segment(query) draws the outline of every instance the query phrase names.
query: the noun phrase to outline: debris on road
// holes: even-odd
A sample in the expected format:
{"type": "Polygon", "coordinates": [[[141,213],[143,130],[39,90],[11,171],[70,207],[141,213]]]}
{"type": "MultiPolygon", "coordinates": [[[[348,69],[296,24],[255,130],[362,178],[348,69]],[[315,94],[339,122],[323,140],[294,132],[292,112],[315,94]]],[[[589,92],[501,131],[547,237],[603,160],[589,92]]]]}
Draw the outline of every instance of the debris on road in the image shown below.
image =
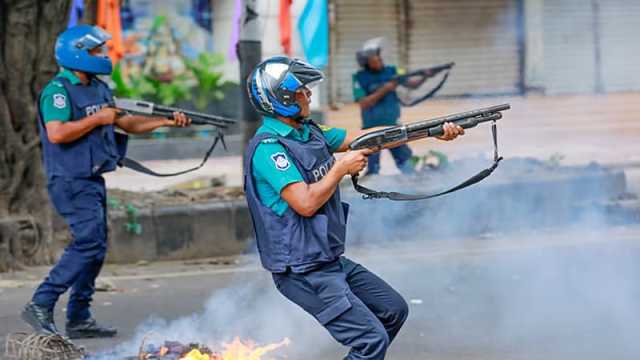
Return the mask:
{"type": "Polygon", "coordinates": [[[202,260],[184,261],[184,265],[190,266],[209,265],[236,265],[240,263],[240,261],[236,259],[232,259],[216,258],[218,259],[202,260]]]}
{"type": "Polygon", "coordinates": [[[44,359],[51,360],[77,360],[84,359],[86,355],[84,349],[75,345],[68,339],[60,335],[47,335],[20,333],[12,333],[7,336],[5,348],[5,358],[11,360],[40,360],[44,359]]]}
{"type": "Polygon", "coordinates": [[[244,194],[243,188],[239,186],[226,186],[221,183],[219,179],[214,178],[207,181],[201,179],[197,182],[193,184],[183,184],[184,186],[151,192],[137,192],[118,189],[110,189],[108,201],[111,210],[123,209],[127,205],[132,205],[139,209],[176,205],[209,202],[213,200],[230,200],[242,198],[244,194]]]}
{"type": "Polygon", "coordinates": [[[224,350],[221,352],[214,351],[209,347],[203,344],[197,343],[192,343],[186,344],[176,341],[166,341],[160,346],[146,343],[150,335],[147,335],[143,340],[138,355],[129,357],[126,360],[171,360],[175,359],[180,360],[261,360],[262,356],[268,353],[290,344],[290,340],[286,337],[282,342],[259,346],[251,341],[242,341],[238,336],[230,343],[223,343],[224,350]]]}
{"type": "Polygon", "coordinates": [[[219,177],[200,177],[173,185],[168,188],[170,190],[178,191],[197,190],[207,188],[221,187],[226,185],[226,180],[224,175],[219,177]]]}
{"type": "Polygon", "coordinates": [[[109,280],[99,278],[96,280],[95,287],[95,291],[98,292],[111,292],[120,291],[118,290],[113,282],[109,280]]]}

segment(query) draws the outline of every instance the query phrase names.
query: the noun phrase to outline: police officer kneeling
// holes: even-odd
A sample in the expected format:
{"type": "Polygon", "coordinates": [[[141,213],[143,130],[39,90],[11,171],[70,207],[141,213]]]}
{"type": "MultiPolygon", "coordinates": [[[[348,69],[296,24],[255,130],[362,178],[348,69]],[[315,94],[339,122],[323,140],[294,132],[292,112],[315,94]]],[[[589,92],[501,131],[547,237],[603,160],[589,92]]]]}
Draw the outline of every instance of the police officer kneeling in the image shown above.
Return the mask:
{"type": "Polygon", "coordinates": [[[40,334],[58,334],[53,318],[54,307],[59,297],[71,287],[67,311],[66,334],[71,338],[115,336],[117,330],[99,325],[91,315],[90,306],[95,288],[95,280],[101,270],[107,249],[106,191],[103,173],[115,170],[118,161],[124,157],[126,150],[126,134],[115,132],[115,127],[130,133],[141,133],[151,131],[162,126],[187,126],[191,121],[182,113],[173,113],[175,121],[164,118],[132,116],[118,116],[117,109],[107,107],[112,101],[112,95],[107,85],[95,76],[100,74],[109,75],[112,70],[111,60],[106,56],[101,55],[102,47],[111,36],[100,28],[87,25],[79,25],[66,30],[57,39],[55,50],[56,61],[63,69],[47,84],[40,95],[38,106],[40,134],[48,183],[49,196],[55,208],[68,224],[72,235],[72,240],[57,263],[37,290],[22,312],[22,318],[40,334]]]}
{"type": "MultiPolygon", "coordinates": [[[[253,105],[264,117],[263,123],[246,149],[244,165],[244,187],[255,231],[262,264],[271,273],[277,288],[283,295],[312,315],[326,328],[337,341],[351,348],[346,359],[383,359],[390,343],[398,333],[408,315],[408,307],[401,295],[385,282],[362,266],[343,256],[348,205],[340,200],[339,182],[346,175],[359,173],[366,165],[370,150],[349,151],[337,161],[332,153],[348,151],[348,145],[357,134],[347,134],[344,129],[321,127],[308,120],[311,87],[324,78],[322,72],[305,62],[284,57],[273,57],[259,64],[247,80],[247,89],[253,105]]],[[[443,140],[450,140],[461,134],[463,129],[447,123],[443,140]]]]}

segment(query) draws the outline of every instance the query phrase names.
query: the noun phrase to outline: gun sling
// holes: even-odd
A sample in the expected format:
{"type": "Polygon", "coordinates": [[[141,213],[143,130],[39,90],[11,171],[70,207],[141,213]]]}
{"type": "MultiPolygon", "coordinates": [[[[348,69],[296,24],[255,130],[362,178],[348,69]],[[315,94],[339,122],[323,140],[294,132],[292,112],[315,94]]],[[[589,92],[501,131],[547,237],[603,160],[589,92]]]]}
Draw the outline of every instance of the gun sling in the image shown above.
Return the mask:
{"type": "MultiPolygon", "coordinates": [[[[192,124],[201,125],[210,125],[220,129],[227,128],[228,125],[236,123],[234,120],[223,117],[192,111],[158,105],[150,102],[140,100],[128,99],[114,98],[114,101],[109,105],[119,110],[117,116],[123,116],[130,113],[143,115],[165,117],[172,120],[174,112],[181,112],[192,118],[192,124]]],[[[218,130],[212,143],[201,162],[198,166],[188,169],[176,172],[168,173],[159,173],[150,169],[136,160],[124,156],[119,162],[120,166],[126,167],[135,171],[149,175],[159,177],[167,177],[176,176],[192,172],[202,168],[219,142],[221,143],[225,150],[227,149],[222,131],[218,130]]]]}
{"type": "Polygon", "coordinates": [[[426,94],[416,99],[409,101],[404,101],[403,99],[399,99],[401,104],[405,107],[411,107],[416,105],[434,96],[444,85],[448,79],[450,73],[450,69],[447,69],[443,77],[437,85],[431,90],[426,94]]]}
{"type": "Polygon", "coordinates": [[[440,192],[429,194],[410,194],[395,192],[384,192],[371,189],[358,184],[358,175],[354,175],[351,177],[353,185],[356,191],[363,194],[363,199],[379,199],[384,198],[395,201],[411,201],[428,199],[433,198],[454,192],[475,184],[481,181],[490,175],[497,168],[499,163],[503,158],[498,154],[497,131],[496,120],[492,121],[492,133],[494,149],[494,153],[493,164],[489,167],[481,171],[458,185],[446,190],[440,192]]]}

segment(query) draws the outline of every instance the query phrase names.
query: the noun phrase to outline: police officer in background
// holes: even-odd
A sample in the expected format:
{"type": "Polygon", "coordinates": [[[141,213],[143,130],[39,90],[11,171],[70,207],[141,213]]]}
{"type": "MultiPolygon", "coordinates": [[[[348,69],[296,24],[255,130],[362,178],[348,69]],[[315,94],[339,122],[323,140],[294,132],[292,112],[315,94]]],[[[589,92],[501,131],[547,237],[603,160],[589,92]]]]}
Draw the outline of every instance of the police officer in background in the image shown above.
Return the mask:
{"type": "Polygon", "coordinates": [[[103,52],[103,45],[111,36],[100,28],[88,25],[80,25],[70,28],[58,36],[55,47],[55,58],[61,70],[45,87],[40,95],[38,107],[40,134],[48,185],[49,196],[57,212],[64,218],[70,229],[72,240],[57,263],[36,290],[30,302],[24,308],[20,316],[38,332],[45,334],[58,333],[53,316],[54,308],[60,296],[71,288],[66,315],[66,334],[71,338],[115,336],[117,330],[99,325],[90,313],[90,305],[95,289],[95,280],[101,270],[107,249],[106,187],[102,174],[113,170],[125,154],[127,135],[115,131],[116,127],[128,133],[144,133],[163,126],[188,126],[191,120],[181,113],[174,113],[175,121],[164,118],[119,115],[117,110],[108,106],[112,101],[111,90],[95,75],[109,75],[112,71],[112,62],[103,52]]]}
{"type": "MultiPolygon", "coordinates": [[[[356,53],[356,59],[360,67],[359,71],[352,76],[354,100],[361,106],[362,129],[368,129],[378,126],[393,126],[397,124],[401,114],[400,101],[396,92],[397,82],[392,79],[398,74],[396,67],[384,64],[381,55],[381,38],[375,38],[366,42],[361,50],[356,53]]],[[[389,149],[398,168],[404,174],[414,173],[413,165],[410,160],[413,153],[408,145],[403,145],[389,149]]],[[[380,167],[379,163],[380,153],[370,155],[366,175],[374,175],[379,173],[380,167]]]]}
{"type": "MultiPolygon", "coordinates": [[[[325,327],[336,340],[351,349],[346,359],[383,359],[390,343],[398,333],[408,314],[408,307],[401,295],[385,282],[362,266],[343,256],[345,242],[348,205],[341,202],[338,184],[345,175],[358,174],[366,165],[372,150],[347,151],[348,145],[358,134],[349,134],[343,129],[318,126],[308,119],[311,87],[324,78],[323,73],[314,67],[302,61],[285,57],[273,57],[262,62],[253,71],[247,80],[247,88],[252,104],[264,117],[262,125],[246,149],[244,165],[244,187],[256,235],[258,248],[263,266],[271,273],[277,288],[284,296],[301,307],[325,327]],[[346,151],[337,161],[332,153],[346,151]]],[[[447,122],[442,140],[451,140],[464,132],[460,127],[447,122]]]]}

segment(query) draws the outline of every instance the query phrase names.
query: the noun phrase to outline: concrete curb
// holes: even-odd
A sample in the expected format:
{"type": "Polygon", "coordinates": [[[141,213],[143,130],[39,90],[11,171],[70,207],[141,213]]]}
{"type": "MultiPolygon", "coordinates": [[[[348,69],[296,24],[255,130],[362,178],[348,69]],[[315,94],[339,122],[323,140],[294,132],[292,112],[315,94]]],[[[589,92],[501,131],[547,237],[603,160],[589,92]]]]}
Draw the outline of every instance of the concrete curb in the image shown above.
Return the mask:
{"type": "Polygon", "coordinates": [[[112,263],[128,263],[143,260],[151,261],[162,260],[180,260],[232,255],[242,253],[250,247],[252,235],[251,221],[245,200],[222,201],[188,205],[140,209],[136,220],[141,226],[142,231],[140,235],[127,231],[128,216],[123,210],[110,211],[110,245],[108,261],[112,263]]]}

